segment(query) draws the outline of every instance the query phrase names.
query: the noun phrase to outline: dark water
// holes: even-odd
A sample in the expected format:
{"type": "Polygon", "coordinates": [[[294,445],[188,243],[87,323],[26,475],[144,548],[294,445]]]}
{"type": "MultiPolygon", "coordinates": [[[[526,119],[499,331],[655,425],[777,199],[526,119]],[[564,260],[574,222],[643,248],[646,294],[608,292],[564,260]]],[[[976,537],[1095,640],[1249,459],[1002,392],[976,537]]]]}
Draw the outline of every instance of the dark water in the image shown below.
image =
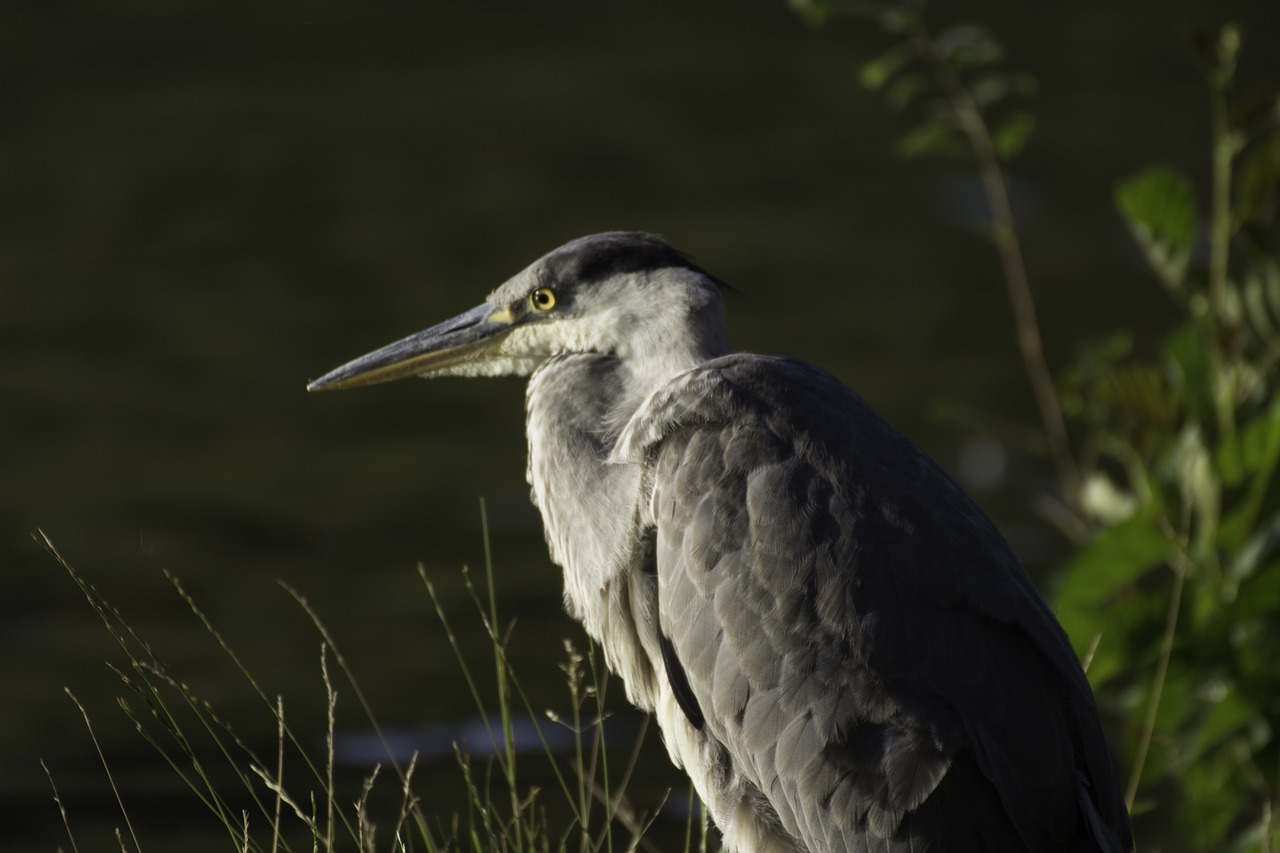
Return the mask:
{"type": "MultiPolygon", "coordinates": [[[[975,430],[937,412],[979,413],[1000,427],[1009,476],[980,494],[1037,573],[1052,567],[1057,544],[1029,507],[1047,472],[1016,440],[1035,425],[993,251],[973,233],[980,199],[961,162],[901,163],[890,151],[904,123],[856,85],[856,67],[884,45],[872,29],[844,24],[811,30],[778,2],[650,3],[282,2],[54,3],[33,0],[0,6],[0,460],[0,685],[0,824],[10,850],[67,846],[38,757],[51,767],[83,849],[100,849],[118,818],[80,712],[61,690],[69,685],[88,709],[147,849],[227,848],[216,826],[115,707],[122,686],[103,664],[124,661],[70,581],[28,533],[41,527],[153,645],[156,656],[270,755],[275,723],[162,577],[164,567],[177,574],[306,737],[318,738],[325,711],[316,631],[276,580],[302,590],[333,632],[385,726],[463,726],[476,715],[414,567],[421,560],[440,586],[467,648],[484,648],[457,570],[483,564],[478,499],[487,496],[504,619],[517,620],[512,654],[538,707],[564,707],[560,638],[580,635],[561,613],[558,571],[548,563],[523,479],[522,388],[518,381],[407,383],[355,393],[307,397],[304,382],[356,354],[463,310],[541,253],[581,233],[628,227],[661,233],[744,292],[729,305],[737,346],[801,356],[834,370],[954,471],[975,430]]],[[[1039,130],[1013,176],[1051,361],[1065,365],[1082,343],[1123,327],[1155,341],[1171,316],[1155,284],[1143,275],[1110,203],[1113,182],[1152,161],[1204,174],[1204,94],[1180,36],[1186,25],[1239,18],[1249,38],[1245,77],[1276,80],[1277,4],[1245,3],[1110,4],[961,3],[951,14],[993,25],[1015,66],[1037,75],[1039,130]]],[[[444,804],[459,785],[447,757],[423,771],[444,804]]],[[[343,731],[366,731],[350,688],[338,703],[343,731]]],[[[649,789],[673,784],[651,735],[649,789]]]]}

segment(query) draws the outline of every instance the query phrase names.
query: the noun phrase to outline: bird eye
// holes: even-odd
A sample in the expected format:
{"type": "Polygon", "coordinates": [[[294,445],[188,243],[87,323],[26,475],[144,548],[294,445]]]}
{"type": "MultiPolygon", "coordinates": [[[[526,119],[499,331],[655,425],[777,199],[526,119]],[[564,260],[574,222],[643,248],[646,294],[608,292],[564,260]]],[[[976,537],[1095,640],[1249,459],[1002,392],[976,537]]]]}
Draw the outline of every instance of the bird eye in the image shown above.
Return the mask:
{"type": "Polygon", "coordinates": [[[557,305],[557,297],[555,292],[549,288],[539,288],[531,293],[529,298],[533,306],[540,311],[550,311],[557,305]]]}

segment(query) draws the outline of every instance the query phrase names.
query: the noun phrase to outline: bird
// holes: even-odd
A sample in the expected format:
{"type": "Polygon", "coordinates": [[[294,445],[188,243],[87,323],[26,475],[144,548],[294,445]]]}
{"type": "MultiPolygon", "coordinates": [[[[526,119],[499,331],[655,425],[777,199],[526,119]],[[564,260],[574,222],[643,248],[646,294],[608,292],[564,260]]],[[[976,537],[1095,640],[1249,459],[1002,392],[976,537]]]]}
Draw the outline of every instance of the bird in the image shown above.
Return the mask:
{"type": "Polygon", "coordinates": [[[344,389],[408,377],[526,376],[527,477],[552,560],[563,569],[565,603],[624,682],[629,702],[656,717],[672,762],[684,769],[722,835],[724,850],[745,853],[856,851],[1130,851],[1134,843],[1115,765],[1086,675],[1063,629],[994,524],[937,464],[833,375],[794,358],[734,352],[724,319],[727,285],[661,238],[641,232],[605,232],[566,242],[506,281],[474,309],[357,358],[310,382],[308,390],[344,389]]]}

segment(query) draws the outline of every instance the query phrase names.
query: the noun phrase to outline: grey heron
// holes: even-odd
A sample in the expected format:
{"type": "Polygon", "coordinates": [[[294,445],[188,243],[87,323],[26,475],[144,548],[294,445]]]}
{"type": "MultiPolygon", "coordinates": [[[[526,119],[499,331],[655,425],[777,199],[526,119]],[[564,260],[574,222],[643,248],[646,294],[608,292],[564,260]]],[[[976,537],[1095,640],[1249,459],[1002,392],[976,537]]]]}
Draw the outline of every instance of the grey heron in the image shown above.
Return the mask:
{"type": "Polygon", "coordinates": [[[726,332],[721,282],[662,240],[642,233],[612,232],[574,240],[535,261],[466,313],[356,359],[311,382],[309,390],[340,389],[413,376],[527,376],[528,478],[552,558],[564,571],[566,606],[598,643],[635,705],[655,715],[672,761],[685,769],[732,851],[1126,851],[1133,847],[1128,817],[1089,684],[1067,637],[995,526],[936,464],[834,377],[798,360],[733,352],[726,332]]]}

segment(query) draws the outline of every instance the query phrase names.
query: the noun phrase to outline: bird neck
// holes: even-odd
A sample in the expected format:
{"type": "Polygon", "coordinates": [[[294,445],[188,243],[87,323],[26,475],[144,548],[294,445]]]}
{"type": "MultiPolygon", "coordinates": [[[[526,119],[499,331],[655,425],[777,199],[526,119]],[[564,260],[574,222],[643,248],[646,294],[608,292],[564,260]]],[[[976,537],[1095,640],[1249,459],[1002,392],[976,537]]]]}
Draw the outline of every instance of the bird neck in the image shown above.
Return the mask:
{"type": "Polygon", "coordinates": [[[664,325],[645,334],[629,336],[617,352],[624,374],[626,397],[634,406],[678,375],[711,360],[732,352],[721,313],[708,306],[707,310],[690,315],[687,323],[664,325]]]}

